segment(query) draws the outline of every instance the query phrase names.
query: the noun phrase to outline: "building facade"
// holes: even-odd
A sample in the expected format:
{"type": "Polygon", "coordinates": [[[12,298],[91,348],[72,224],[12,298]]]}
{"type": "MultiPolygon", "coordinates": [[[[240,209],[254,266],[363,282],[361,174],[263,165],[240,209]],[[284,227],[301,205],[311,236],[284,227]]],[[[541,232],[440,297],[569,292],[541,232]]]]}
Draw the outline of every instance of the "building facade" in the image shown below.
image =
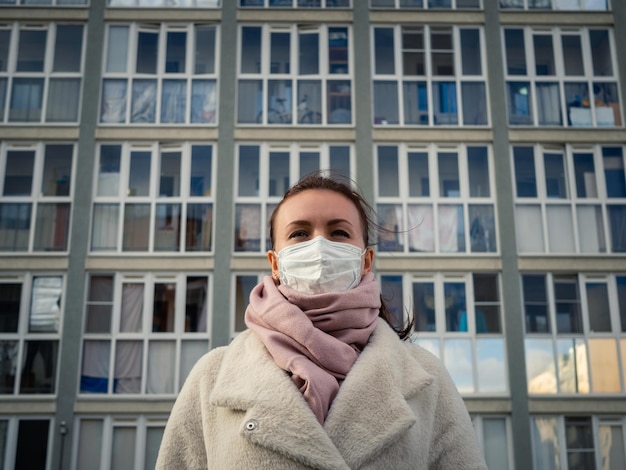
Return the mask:
{"type": "Polygon", "coordinates": [[[0,461],[6,469],[152,469],[168,414],[189,369],[209,349],[227,344],[241,330],[248,291],[267,273],[268,219],[284,191],[301,176],[319,168],[353,176],[381,219],[375,268],[385,296],[399,320],[416,317],[413,340],[442,358],[465,400],[490,469],[621,469],[626,467],[626,139],[624,104],[626,93],[626,2],[619,0],[87,0],[0,0],[0,461]]]}

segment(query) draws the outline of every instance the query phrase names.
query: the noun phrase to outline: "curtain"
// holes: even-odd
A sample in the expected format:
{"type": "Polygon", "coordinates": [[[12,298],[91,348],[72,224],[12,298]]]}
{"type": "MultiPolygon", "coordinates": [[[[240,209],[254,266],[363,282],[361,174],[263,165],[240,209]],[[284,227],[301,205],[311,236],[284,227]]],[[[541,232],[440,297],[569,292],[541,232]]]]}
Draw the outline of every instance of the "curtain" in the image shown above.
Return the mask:
{"type": "Polygon", "coordinates": [[[132,87],[132,96],[131,119],[131,123],[155,123],[156,103],[156,92],[157,84],[155,80],[134,80],[132,87]]]}
{"type": "Polygon", "coordinates": [[[115,250],[117,247],[117,242],[119,219],[119,204],[94,204],[91,249],[95,251],[102,250],[115,250]]]}
{"type": "Polygon", "coordinates": [[[538,116],[539,120],[539,125],[562,125],[560,104],[559,91],[559,84],[555,83],[537,83],[536,90],[538,116]]]}
{"type": "Polygon", "coordinates": [[[192,85],[191,114],[191,123],[216,123],[216,88],[214,80],[193,80],[192,85]]]}
{"type": "Polygon", "coordinates": [[[2,203],[0,206],[0,248],[10,251],[24,251],[28,248],[31,219],[31,203],[2,203]]]}
{"type": "Polygon", "coordinates": [[[103,86],[100,123],[121,123],[125,121],[127,93],[127,84],[126,80],[104,80],[103,86]]]}
{"type": "Polygon", "coordinates": [[[261,110],[263,109],[262,98],[263,100],[262,83],[260,80],[240,80],[238,90],[238,106],[237,123],[253,123],[262,122],[262,117],[261,110]]]}
{"type": "Polygon", "coordinates": [[[70,203],[59,203],[57,204],[39,204],[37,208],[37,213],[35,229],[34,249],[44,251],[64,251],[67,247],[67,235],[69,226],[70,210],[70,203]]]}
{"type": "Polygon", "coordinates": [[[142,361],[143,341],[118,341],[116,345],[115,364],[115,377],[116,381],[114,393],[140,393],[141,389],[142,369],[142,361]]]}
{"type": "Polygon", "coordinates": [[[36,277],[33,281],[31,305],[29,320],[29,332],[59,332],[61,309],[60,307],[63,281],[61,277],[36,277]]]}
{"type": "Polygon", "coordinates": [[[186,97],[187,80],[164,80],[163,82],[161,102],[161,123],[185,123],[187,95],[186,97]]]}
{"type": "Polygon", "coordinates": [[[175,393],[174,379],[176,352],[176,343],[173,341],[151,341],[149,346],[148,361],[147,386],[147,393],[175,393]]]}
{"type": "Polygon", "coordinates": [[[548,225],[548,230],[549,252],[566,252],[571,253],[575,252],[574,236],[574,232],[571,208],[569,205],[552,205],[547,207],[546,217],[548,225]]]}
{"type": "Polygon", "coordinates": [[[46,115],[46,121],[51,122],[74,122],[78,121],[78,109],[80,98],[80,87],[81,81],[78,77],[74,79],[51,79],[49,84],[48,99],[46,115]]]}
{"type": "Polygon", "coordinates": [[[9,113],[9,121],[14,122],[39,122],[41,118],[41,114],[44,80],[35,78],[15,78],[13,81],[13,89],[11,95],[11,103],[9,113]]]}
{"type": "Polygon", "coordinates": [[[261,233],[261,210],[259,205],[253,204],[238,204],[236,208],[236,243],[235,247],[236,251],[256,251],[260,249],[261,233]]]}
{"type": "Polygon", "coordinates": [[[140,283],[124,283],[122,290],[122,300],[120,324],[120,333],[131,332],[141,332],[143,328],[142,327],[144,296],[144,284],[140,283]]]}
{"type": "Polygon", "coordinates": [[[439,252],[461,252],[465,251],[464,241],[463,218],[462,206],[452,205],[441,205],[438,209],[438,218],[439,252]]]}
{"type": "Polygon", "coordinates": [[[410,251],[429,252],[435,252],[433,208],[431,205],[410,205],[408,208],[408,225],[409,247],[410,251]]]}

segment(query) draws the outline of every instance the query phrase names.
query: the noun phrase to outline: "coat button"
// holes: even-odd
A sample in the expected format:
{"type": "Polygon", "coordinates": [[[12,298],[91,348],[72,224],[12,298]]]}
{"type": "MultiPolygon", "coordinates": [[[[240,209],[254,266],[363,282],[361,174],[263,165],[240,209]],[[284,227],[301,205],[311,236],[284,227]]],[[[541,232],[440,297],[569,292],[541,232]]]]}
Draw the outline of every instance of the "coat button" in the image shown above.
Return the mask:
{"type": "Polygon", "coordinates": [[[246,421],[245,427],[247,431],[253,431],[257,429],[258,425],[256,421],[255,420],[251,420],[247,422],[246,421]]]}

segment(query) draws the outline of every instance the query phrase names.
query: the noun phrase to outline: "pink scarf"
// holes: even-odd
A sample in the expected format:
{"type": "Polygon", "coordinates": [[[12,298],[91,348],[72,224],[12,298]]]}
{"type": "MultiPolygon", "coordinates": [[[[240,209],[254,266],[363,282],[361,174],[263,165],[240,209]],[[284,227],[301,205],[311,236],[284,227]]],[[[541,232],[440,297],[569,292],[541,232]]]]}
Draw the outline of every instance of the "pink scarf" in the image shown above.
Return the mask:
{"type": "Polygon", "coordinates": [[[374,330],[380,306],[380,288],[372,273],[368,273],[356,288],[343,292],[312,295],[302,294],[285,285],[276,286],[272,278],[268,275],[252,290],[245,318],[246,325],[259,336],[278,366],[291,374],[293,380],[321,424],[325,421],[329,408],[339,389],[340,384],[346,376],[374,330]]]}

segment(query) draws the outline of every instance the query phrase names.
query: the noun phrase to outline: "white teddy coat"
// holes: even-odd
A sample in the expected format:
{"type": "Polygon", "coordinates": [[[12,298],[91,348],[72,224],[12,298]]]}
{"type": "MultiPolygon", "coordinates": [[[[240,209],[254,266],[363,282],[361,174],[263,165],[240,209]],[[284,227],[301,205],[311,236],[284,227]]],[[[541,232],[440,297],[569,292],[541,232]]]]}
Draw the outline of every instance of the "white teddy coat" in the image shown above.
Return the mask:
{"type": "Polygon", "coordinates": [[[188,377],[173,408],[163,436],[156,469],[183,469],[373,469],[390,470],[413,469],[486,469],[467,410],[450,377],[437,359],[425,350],[413,344],[401,341],[381,319],[368,343],[341,386],[322,427],[287,373],[277,366],[257,336],[251,330],[240,334],[229,346],[215,349],[199,360],[188,377]]]}

